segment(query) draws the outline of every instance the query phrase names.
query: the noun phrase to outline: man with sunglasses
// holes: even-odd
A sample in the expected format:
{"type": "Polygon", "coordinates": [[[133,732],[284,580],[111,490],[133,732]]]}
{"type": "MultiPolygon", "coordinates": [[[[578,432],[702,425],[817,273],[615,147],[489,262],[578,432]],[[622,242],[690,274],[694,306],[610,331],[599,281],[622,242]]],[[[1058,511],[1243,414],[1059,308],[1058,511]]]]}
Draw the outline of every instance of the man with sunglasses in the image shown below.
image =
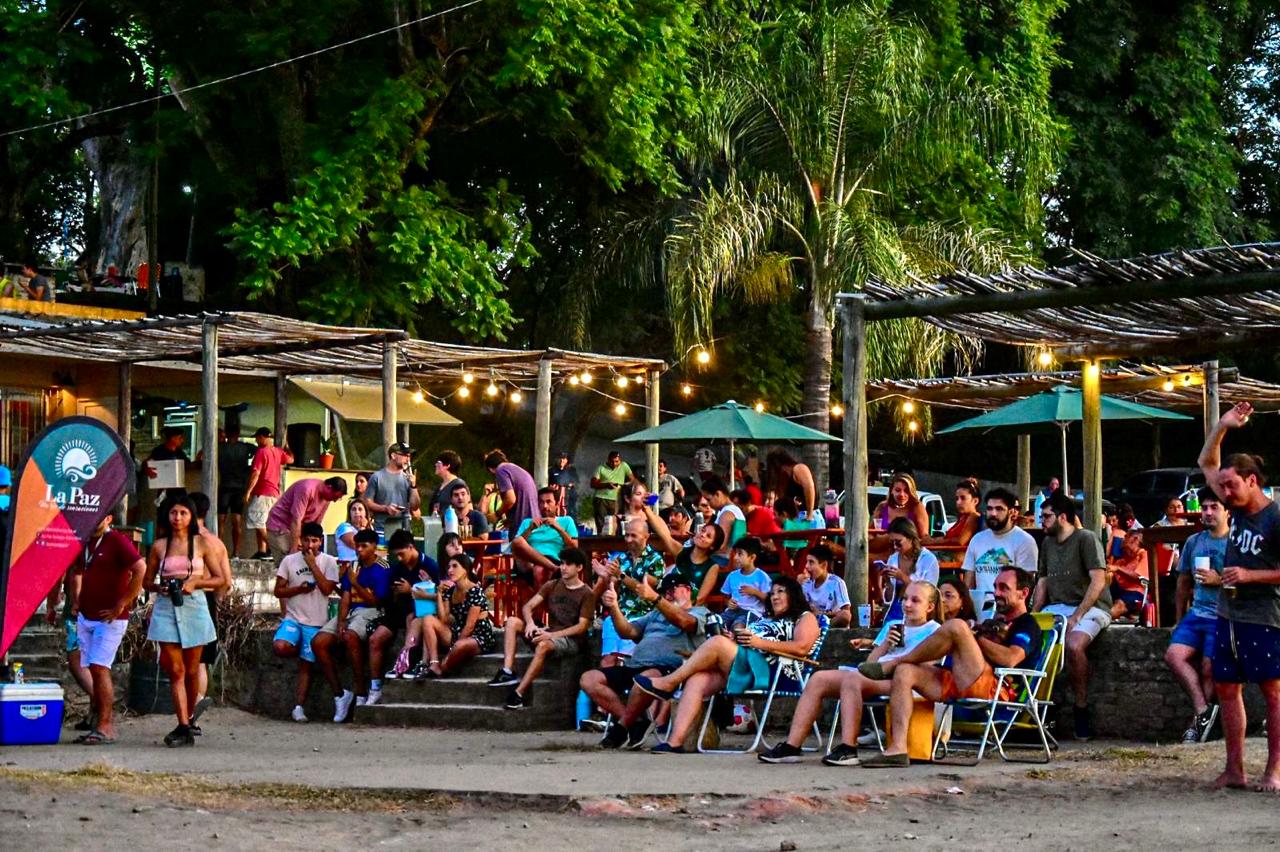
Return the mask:
{"type": "Polygon", "coordinates": [[[396,442],[388,447],[388,465],[371,475],[364,496],[364,501],[374,518],[376,526],[382,526],[387,541],[397,530],[408,527],[411,513],[420,509],[420,496],[411,462],[413,450],[406,443],[396,442]]]}
{"type": "Polygon", "coordinates": [[[985,514],[986,528],[976,533],[970,540],[965,553],[962,569],[966,584],[971,589],[975,607],[981,615],[986,602],[994,598],[995,579],[1001,570],[1010,567],[1019,567],[1031,572],[1038,563],[1039,552],[1035,538],[1014,524],[1014,509],[1018,499],[1005,488],[996,487],[987,492],[985,514]]]}
{"type": "Polygon", "coordinates": [[[1040,518],[1045,534],[1038,565],[1041,580],[1035,590],[1034,611],[1059,615],[1066,620],[1066,654],[1074,701],[1074,731],[1076,740],[1087,740],[1093,736],[1087,699],[1090,668],[1087,652],[1089,645],[1111,622],[1112,603],[1101,542],[1097,535],[1080,525],[1072,499],[1057,491],[1042,506],[1040,518]]]}

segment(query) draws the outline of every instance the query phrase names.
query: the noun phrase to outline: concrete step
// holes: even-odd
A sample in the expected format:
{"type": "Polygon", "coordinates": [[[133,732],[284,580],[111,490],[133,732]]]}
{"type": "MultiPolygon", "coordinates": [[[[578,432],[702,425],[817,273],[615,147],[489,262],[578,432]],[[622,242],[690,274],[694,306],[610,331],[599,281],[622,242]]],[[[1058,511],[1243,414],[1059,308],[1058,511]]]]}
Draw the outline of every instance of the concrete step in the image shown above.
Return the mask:
{"type": "MultiPolygon", "coordinates": [[[[443,704],[494,707],[500,707],[505,699],[510,688],[488,687],[486,678],[450,678],[424,681],[383,680],[384,700],[390,703],[415,704],[443,704]]],[[[564,687],[560,684],[545,684],[540,680],[535,684],[532,706],[538,709],[550,709],[557,704],[559,691],[564,687]],[[544,684],[547,688],[539,689],[544,684]]]]}
{"type": "Polygon", "coordinates": [[[572,727],[572,716],[566,717],[562,712],[548,713],[533,707],[520,710],[506,710],[499,704],[495,706],[467,704],[417,704],[381,703],[372,707],[354,707],[353,719],[355,723],[383,726],[502,731],[507,732],[542,730],[566,730],[572,727]]]}

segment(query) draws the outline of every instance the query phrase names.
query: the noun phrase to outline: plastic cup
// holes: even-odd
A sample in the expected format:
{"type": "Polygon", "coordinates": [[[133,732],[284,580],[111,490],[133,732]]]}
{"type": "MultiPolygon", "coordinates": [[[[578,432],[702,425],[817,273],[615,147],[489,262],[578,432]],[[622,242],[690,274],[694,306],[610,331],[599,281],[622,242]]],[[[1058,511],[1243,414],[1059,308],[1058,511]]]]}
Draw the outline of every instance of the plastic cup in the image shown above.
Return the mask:
{"type": "Polygon", "coordinates": [[[871,612],[872,608],[870,604],[858,605],[858,625],[862,627],[867,627],[871,626],[871,612]]]}

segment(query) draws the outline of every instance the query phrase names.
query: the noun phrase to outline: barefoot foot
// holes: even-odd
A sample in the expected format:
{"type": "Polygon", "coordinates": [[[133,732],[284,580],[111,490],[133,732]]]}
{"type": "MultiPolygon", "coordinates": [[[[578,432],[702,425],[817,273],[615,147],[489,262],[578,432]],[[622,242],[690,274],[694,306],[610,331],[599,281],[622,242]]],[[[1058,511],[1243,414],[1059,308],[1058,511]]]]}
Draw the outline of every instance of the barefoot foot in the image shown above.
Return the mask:
{"type": "Polygon", "coordinates": [[[1258,792],[1276,793],[1280,791],[1280,776],[1273,774],[1267,774],[1255,785],[1253,789],[1258,792]]]}
{"type": "Polygon", "coordinates": [[[1246,787],[1246,779],[1243,773],[1229,770],[1219,775],[1213,783],[1213,787],[1219,789],[1225,788],[1230,789],[1242,789],[1246,787]]]}

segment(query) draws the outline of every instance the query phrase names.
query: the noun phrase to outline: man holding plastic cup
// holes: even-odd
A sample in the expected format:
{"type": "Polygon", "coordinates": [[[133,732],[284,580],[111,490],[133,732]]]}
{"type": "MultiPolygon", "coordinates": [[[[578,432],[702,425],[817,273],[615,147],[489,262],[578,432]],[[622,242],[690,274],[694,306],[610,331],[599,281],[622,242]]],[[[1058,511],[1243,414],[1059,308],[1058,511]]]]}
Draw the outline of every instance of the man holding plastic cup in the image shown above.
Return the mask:
{"type": "Polygon", "coordinates": [[[1261,792],[1280,792],[1280,726],[1273,721],[1280,717],[1280,508],[1264,493],[1265,475],[1260,457],[1238,452],[1221,460],[1220,446],[1227,431],[1245,426],[1253,409],[1248,402],[1240,402],[1222,416],[1206,440],[1198,461],[1207,482],[1229,511],[1229,526],[1213,652],[1213,677],[1221,707],[1227,754],[1226,766],[1214,786],[1245,788],[1244,751],[1246,716],[1242,695],[1244,682],[1259,684],[1271,723],[1268,728],[1268,759],[1262,780],[1253,788],[1261,792]]]}

